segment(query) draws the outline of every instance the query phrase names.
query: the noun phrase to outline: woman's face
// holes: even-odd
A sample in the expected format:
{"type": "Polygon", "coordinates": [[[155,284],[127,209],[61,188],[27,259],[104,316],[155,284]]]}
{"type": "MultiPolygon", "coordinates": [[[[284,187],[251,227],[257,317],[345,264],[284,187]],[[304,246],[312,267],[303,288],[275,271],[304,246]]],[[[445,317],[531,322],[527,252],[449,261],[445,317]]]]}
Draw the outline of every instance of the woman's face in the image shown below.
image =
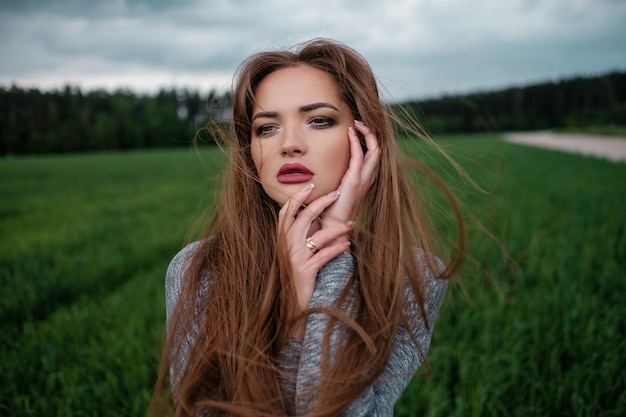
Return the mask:
{"type": "Polygon", "coordinates": [[[257,87],[252,114],[251,143],[251,154],[265,192],[281,206],[295,193],[312,182],[315,186],[306,202],[311,201],[320,196],[337,189],[348,166],[350,155],[348,128],[353,125],[353,113],[340,97],[337,85],[333,78],[322,70],[305,65],[276,70],[265,77],[257,87]]]}

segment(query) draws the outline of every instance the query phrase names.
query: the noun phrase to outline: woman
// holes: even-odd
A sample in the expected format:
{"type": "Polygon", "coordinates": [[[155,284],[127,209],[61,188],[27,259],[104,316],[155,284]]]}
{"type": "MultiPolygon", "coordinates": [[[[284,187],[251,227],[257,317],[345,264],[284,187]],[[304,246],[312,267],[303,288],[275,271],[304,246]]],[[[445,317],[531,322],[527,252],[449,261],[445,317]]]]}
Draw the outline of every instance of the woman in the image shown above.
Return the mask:
{"type": "Polygon", "coordinates": [[[336,415],[393,416],[393,405],[420,365],[424,362],[436,315],[446,290],[447,278],[456,265],[444,269],[434,254],[432,241],[419,199],[400,163],[389,110],[381,101],[372,71],[366,61],[352,49],[331,41],[317,39],[304,44],[294,51],[264,52],[251,57],[241,65],[233,85],[233,133],[224,137],[229,141],[230,161],[217,211],[202,239],[184,248],[173,260],[166,276],[168,335],[153,405],[154,411],[170,375],[173,415],[332,416],[336,415]]]}

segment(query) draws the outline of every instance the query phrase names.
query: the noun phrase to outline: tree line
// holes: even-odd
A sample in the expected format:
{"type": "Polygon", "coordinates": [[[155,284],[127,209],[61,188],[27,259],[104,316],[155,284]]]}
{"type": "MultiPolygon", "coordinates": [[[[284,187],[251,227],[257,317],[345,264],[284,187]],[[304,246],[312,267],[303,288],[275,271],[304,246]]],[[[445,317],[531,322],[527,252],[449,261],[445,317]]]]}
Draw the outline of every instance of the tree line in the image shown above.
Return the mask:
{"type": "MultiPolygon", "coordinates": [[[[214,90],[202,97],[197,91],[164,89],[153,95],[137,95],[127,90],[82,92],[79,88],[68,86],[61,90],[45,91],[12,87],[0,87],[0,154],[14,154],[128,149],[154,147],[189,146],[210,118],[219,122],[228,119],[229,94],[217,94],[214,90]]],[[[433,134],[568,128],[580,128],[593,125],[626,125],[626,72],[612,72],[603,75],[588,77],[578,77],[514,88],[393,104],[417,118],[428,132],[433,134]]],[[[203,143],[213,141],[209,133],[201,131],[203,143]]]]}
{"type": "Polygon", "coordinates": [[[597,76],[587,77],[576,77],[553,82],[540,83],[522,87],[515,87],[489,92],[481,92],[417,101],[411,101],[399,104],[410,114],[421,122],[426,131],[433,133],[460,133],[502,131],[520,131],[554,129],[578,129],[591,126],[626,126],[626,73],[616,71],[597,76]]]}
{"type": "Polygon", "coordinates": [[[214,110],[209,109],[208,103],[223,107],[228,95],[219,96],[213,91],[203,98],[198,92],[170,90],[163,89],[154,95],[137,95],[127,90],[120,90],[112,93],[102,90],[83,93],[79,88],[68,86],[58,91],[40,91],[36,89],[23,89],[13,85],[9,88],[0,88],[0,154],[90,151],[112,149],[124,150],[128,149],[156,147],[187,146],[194,141],[200,129],[214,110]]]}

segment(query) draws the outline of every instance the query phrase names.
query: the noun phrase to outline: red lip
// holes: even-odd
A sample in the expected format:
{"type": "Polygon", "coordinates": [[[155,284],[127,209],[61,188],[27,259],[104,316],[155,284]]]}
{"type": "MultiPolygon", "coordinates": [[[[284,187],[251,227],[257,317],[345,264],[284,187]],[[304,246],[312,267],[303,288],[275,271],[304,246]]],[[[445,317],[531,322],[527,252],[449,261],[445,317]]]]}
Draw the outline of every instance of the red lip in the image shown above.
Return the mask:
{"type": "Polygon", "coordinates": [[[286,164],[281,167],[277,175],[277,181],[281,183],[299,183],[306,182],[310,181],[314,174],[313,172],[303,165],[298,163],[293,164],[286,164]]]}

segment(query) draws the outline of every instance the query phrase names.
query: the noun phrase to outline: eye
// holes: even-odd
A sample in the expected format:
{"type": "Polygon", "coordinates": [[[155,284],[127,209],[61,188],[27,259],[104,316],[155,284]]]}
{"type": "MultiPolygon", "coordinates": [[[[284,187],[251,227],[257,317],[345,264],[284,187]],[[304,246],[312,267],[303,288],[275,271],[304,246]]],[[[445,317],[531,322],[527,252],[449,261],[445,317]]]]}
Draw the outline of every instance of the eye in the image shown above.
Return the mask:
{"type": "Polygon", "coordinates": [[[334,126],[337,122],[332,118],[323,116],[319,116],[317,117],[313,117],[309,122],[309,124],[313,126],[315,128],[322,128],[334,126]]]}
{"type": "Polygon", "coordinates": [[[259,137],[261,137],[269,135],[277,130],[279,128],[275,125],[267,124],[266,125],[262,125],[255,129],[255,135],[259,137]]]}

